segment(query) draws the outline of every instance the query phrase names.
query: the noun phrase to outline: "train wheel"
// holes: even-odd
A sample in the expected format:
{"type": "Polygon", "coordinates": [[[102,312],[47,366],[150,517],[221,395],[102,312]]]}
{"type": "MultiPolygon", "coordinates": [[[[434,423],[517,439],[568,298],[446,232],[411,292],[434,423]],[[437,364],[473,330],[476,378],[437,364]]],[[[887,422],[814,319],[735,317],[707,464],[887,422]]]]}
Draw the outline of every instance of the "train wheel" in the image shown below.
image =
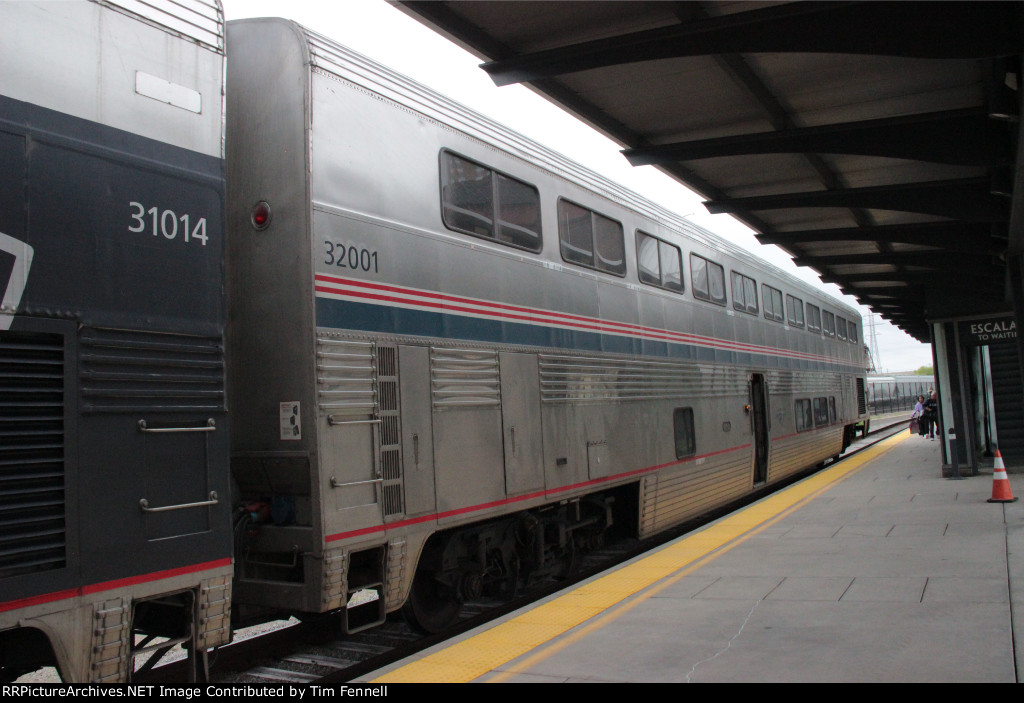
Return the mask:
{"type": "Polygon", "coordinates": [[[456,599],[455,589],[451,586],[443,583],[436,579],[433,573],[421,569],[416,572],[409,597],[404,607],[405,616],[414,627],[428,634],[438,633],[454,623],[461,609],[461,604],[456,599]]]}

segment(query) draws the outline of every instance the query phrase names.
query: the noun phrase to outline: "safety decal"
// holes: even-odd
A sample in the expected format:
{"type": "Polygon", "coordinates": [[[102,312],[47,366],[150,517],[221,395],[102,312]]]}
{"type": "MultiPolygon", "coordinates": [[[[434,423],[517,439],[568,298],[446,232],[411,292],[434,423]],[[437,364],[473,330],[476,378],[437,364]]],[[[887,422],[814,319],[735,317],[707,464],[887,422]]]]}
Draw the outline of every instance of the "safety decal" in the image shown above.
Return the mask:
{"type": "Polygon", "coordinates": [[[280,440],[301,440],[301,426],[300,401],[279,402],[279,413],[280,435],[280,440]]]}

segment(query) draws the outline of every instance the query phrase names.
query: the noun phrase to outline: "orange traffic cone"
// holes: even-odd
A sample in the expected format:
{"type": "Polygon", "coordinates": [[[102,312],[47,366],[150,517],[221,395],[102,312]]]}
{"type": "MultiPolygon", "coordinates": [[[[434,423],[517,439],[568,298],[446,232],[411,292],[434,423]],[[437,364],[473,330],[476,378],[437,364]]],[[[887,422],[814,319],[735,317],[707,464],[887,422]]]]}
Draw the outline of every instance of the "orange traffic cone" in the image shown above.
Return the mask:
{"type": "Polygon", "coordinates": [[[992,498],[986,501],[992,503],[1003,503],[1014,502],[1018,499],[1013,497],[1002,457],[998,449],[995,452],[993,482],[993,489],[992,498]]]}

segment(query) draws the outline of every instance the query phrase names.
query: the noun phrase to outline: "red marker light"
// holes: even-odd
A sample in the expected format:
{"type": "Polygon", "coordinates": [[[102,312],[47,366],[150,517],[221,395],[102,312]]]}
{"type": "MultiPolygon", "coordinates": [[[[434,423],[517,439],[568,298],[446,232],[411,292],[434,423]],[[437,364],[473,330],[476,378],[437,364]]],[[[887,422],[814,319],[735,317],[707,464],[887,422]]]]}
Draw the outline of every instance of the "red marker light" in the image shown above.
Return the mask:
{"type": "Polygon", "coordinates": [[[271,219],[271,209],[268,203],[264,201],[259,201],[253,208],[251,216],[251,221],[253,228],[259,231],[265,230],[269,226],[271,219]]]}

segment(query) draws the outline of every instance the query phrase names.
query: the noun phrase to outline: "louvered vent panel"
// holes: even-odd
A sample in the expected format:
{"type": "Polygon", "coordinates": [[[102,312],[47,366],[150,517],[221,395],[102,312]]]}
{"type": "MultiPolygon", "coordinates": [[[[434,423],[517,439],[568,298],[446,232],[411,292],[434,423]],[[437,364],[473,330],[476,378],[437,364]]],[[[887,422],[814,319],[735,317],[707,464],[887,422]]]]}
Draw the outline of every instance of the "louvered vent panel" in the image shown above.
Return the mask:
{"type": "Polygon", "coordinates": [[[497,353],[489,351],[437,348],[431,348],[431,386],[432,404],[435,409],[474,406],[499,406],[501,401],[497,353]]]}
{"type": "Polygon", "coordinates": [[[318,404],[321,412],[334,417],[362,417],[375,415],[378,403],[376,382],[376,357],[373,343],[338,340],[320,336],[317,340],[317,364],[318,404]]]}
{"type": "Polygon", "coordinates": [[[153,411],[215,411],[224,409],[224,357],[222,339],[170,334],[148,333],[101,329],[91,329],[82,334],[81,373],[82,408],[84,412],[153,411]]]}
{"type": "Polygon", "coordinates": [[[65,435],[64,380],[64,349],[62,335],[0,331],[0,578],[65,566],[66,552],[64,439],[65,435]]]}
{"type": "Polygon", "coordinates": [[[382,487],[382,499],[383,513],[385,517],[403,514],[401,462],[401,446],[398,392],[397,348],[381,346],[376,348],[377,372],[379,432],[380,475],[383,480],[382,487]]]}

